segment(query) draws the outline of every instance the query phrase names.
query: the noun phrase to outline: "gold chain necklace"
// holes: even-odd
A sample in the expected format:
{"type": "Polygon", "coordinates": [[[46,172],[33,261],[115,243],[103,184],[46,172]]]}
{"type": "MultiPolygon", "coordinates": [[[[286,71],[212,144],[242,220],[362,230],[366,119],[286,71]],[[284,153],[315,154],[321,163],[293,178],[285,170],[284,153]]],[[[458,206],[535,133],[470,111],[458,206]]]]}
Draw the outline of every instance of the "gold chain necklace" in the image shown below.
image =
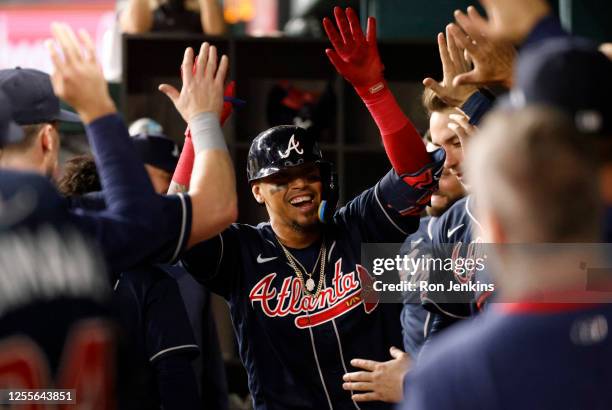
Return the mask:
{"type": "Polygon", "coordinates": [[[324,283],[326,252],[326,248],[324,238],[323,238],[318,257],[311,274],[310,274],[279,240],[278,241],[290,265],[299,279],[302,285],[302,290],[305,295],[309,295],[315,298],[319,295],[324,283]],[[320,261],[320,276],[317,288],[315,294],[312,293],[315,287],[315,283],[312,277],[317,265],[320,261]],[[304,270],[304,274],[308,276],[308,278],[305,282],[302,272],[297,265],[298,263],[304,270]]]}

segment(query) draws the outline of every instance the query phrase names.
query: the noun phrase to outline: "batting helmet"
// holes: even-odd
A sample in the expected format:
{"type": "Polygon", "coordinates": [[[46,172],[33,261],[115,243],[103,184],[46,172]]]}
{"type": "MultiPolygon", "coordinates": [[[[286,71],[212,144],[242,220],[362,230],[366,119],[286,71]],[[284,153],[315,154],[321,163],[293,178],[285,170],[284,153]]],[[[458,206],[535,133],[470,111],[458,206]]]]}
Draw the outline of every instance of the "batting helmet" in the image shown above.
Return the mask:
{"type": "Polygon", "coordinates": [[[288,168],[311,163],[317,164],[320,168],[323,188],[322,199],[318,213],[320,221],[325,223],[333,216],[338,200],[338,192],[337,179],[333,163],[324,160],[318,143],[305,129],[291,125],[281,125],[269,129],[259,134],[252,142],[247,159],[247,176],[250,183],[275,174],[288,168]]]}

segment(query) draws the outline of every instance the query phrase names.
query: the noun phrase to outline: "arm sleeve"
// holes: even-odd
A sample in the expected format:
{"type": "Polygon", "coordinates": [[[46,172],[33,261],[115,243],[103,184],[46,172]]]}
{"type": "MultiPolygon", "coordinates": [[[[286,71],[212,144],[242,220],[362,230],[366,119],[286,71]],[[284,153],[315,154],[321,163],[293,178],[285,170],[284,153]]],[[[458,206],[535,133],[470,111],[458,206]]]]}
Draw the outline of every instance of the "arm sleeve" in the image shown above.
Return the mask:
{"type": "Polygon", "coordinates": [[[379,129],[387,155],[394,169],[398,175],[410,174],[419,170],[431,161],[420,135],[414,126],[402,111],[393,95],[385,84],[383,91],[372,94],[357,91],[371,114],[379,129]]]}
{"type": "Polygon", "coordinates": [[[189,188],[190,180],[194,162],[195,156],[190,130],[188,128],[185,134],[185,140],[183,148],[172,179],[176,183],[189,188]]]}
{"type": "Polygon", "coordinates": [[[102,187],[106,208],[102,211],[92,211],[84,209],[73,209],[74,220],[75,224],[95,239],[100,246],[109,267],[114,271],[126,270],[143,261],[156,261],[161,259],[176,258],[188,238],[191,228],[191,204],[187,195],[168,200],[154,192],[149,178],[129,138],[127,129],[121,118],[116,114],[110,114],[94,121],[85,128],[95,159],[102,187]]]}
{"type": "Polygon", "coordinates": [[[76,208],[82,208],[90,210],[104,210],[106,206],[105,200],[102,192],[92,192],[84,195],[72,196],[68,198],[68,204],[71,209],[76,208]]]}
{"type": "Polygon", "coordinates": [[[107,208],[101,211],[77,208],[71,210],[71,223],[90,236],[99,246],[110,271],[114,273],[128,270],[141,263],[171,262],[176,260],[181,251],[185,249],[191,229],[191,203],[188,195],[163,196],[155,195],[154,199],[160,204],[160,216],[156,219],[151,220],[147,225],[134,221],[131,217],[120,212],[115,212],[107,208]]]}
{"type": "Polygon", "coordinates": [[[564,30],[558,18],[555,15],[551,14],[546,16],[537,23],[524,41],[521,46],[521,51],[525,48],[529,47],[547,39],[559,37],[566,37],[570,35],[567,31],[564,30]]]}
{"type": "Polygon", "coordinates": [[[111,114],[95,120],[86,127],[87,136],[94,155],[108,210],[123,214],[135,220],[148,224],[152,221],[151,217],[158,215],[160,204],[149,178],[135,149],[129,138],[128,130],[119,115],[111,114]]]}
{"type": "Polygon", "coordinates": [[[215,237],[200,243],[192,247],[182,255],[181,262],[184,268],[199,282],[213,292],[220,295],[229,300],[233,289],[235,289],[241,271],[240,256],[240,245],[238,237],[238,226],[235,224],[215,237]]]}

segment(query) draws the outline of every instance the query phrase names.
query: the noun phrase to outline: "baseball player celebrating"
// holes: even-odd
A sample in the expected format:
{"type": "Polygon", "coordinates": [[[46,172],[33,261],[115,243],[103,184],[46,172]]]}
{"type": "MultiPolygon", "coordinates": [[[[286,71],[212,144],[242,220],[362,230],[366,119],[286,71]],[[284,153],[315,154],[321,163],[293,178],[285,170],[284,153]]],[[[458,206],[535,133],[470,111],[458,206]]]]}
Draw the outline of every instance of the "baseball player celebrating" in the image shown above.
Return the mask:
{"type": "MultiPolygon", "coordinates": [[[[319,146],[303,129],[296,126],[278,126],[260,133],[252,142],[247,160],[247,174],[255,200],[266,207],[270,220],[255,226],[234,224],[215,238],[200,243],[183,255],[182,263],[192,275],[228,301],[240,346],[241,357],[249,375],[249,386],[256,409],[299,409],[390,408],[389,404],[374,402],[363,406],[354,402],[351,393],[342,389],[342,375],[350,369],[349,360],[353,357],[364,357],[376,360],[386,359],[388,347],[401,344],[400,305],[365,303],[362,292],[371,280],[368,271],[358,263],[362,242],[401,241],[418,227],[418,215],[436,187],[443,160],[432,162],[418,134],[403,115],[394,119],[402,139],[389,144],[388,135],[383,132],[383,141],[395,167],[376,184],[336,211],[337,189],[333,165],[323,159],[319,146]],[[392,159],[401,157],[395,149],[401,150],[404,162],[399,164],[392,159]]],[[[367,57],[358,63],[335,56],[359,81],[377,97],[389,98],[390,94],[384,83],[375,44],[374,21],[370,21],[367,41],[360,28],[355,14],[349,10],[352,28],[346,34],[364,41],[351,44],[351,50],[367,57]]],[[[342,28],[349,28],[344,14],[341,10],[342,28]]]]}

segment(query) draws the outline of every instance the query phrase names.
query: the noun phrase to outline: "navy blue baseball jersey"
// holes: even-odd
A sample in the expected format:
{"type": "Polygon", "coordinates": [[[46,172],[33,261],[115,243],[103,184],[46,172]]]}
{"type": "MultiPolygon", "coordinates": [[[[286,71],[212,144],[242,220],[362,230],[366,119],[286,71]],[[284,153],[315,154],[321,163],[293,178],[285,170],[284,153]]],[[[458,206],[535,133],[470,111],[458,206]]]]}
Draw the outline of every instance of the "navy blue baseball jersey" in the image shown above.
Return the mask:
{"type": "Polygon", "coordinates": [[[115,286],[112,300],[114,308],[127,335],[127,339],[132,343],[136,355],[148,372],[141,379],[143,397],[139,408],[144,409],[186,409],[196,409],[201,407],[197,378],[191,362],[200,354],[177,282],[159,267],[151,266],[122,274],[115,286]]]}
{"type": "Polygon", "coordinates": [[[39,175],[9,170],[0,170],[0,198],[13,206],[5,206],[0,217],[0,224],[8,227],[26,224],[50,223],[56,226],[66,224],[74,227],[97,243],[111,272],[119,272],[131,268],[140,263],[153,262],[167,262],[175,259],[187,243],[191,229],[191,202],[188,195],[160,196],[155,193],[142,164],[134,160],[136,154],[127,134],[127,129],[118,115],[108,115],[88,124],[87,133],[95,154],[105,200],[104,206],[90,207],[73,206],[60,196],[49,180],[39,175]]]}
{"type": "MultiPolygon", "coordinates": [[[[117,365],[116,354],[118,350],[116,333],[106,304],[110,293],[102,261],[79,232],[64,225],[60,227],[42,223],[34,225],[21,225],[19,230],[0,233],[0,386],[14,390],[59,388],[76,390],[78,404],[85,407],[113,408],[116,401],[117,365]]],[[[2,212],[3,217],[11,212],[2,212]]]]}
{"type": "Polygon", "coordinates": [[[428,352],[406,376],[404,396],[406,400],[400,409],[421,410],[470,409],[476,410],[521,409],[555,410],[562,409],[609,409],[612,402],[612,339],[612,305],[603,305],[595,307],[584,304],[560,306],[552,310],[550,305],[530,306],[500,305],[492,306],[479,316],[458,324],[431,342],[428,352]]]}
{"type": "MultiPolygon", "coordinates": [[[[363,242],[402,242],[408,234],[416,230],[419,219],[401,215],[387,204],[410,188],[391,170],[376,186],[365,191],[336,212],[331,223],[323,225],[323,238],[327,253],[323,288],[316,298],[302,293],[302,283],[289,264],[269,223],[254,226],[235,224],[215,238],[197,245],[184,255],[182,261],[187,270],[208,287],[228,300],[234,326],[239,343],[241,357],[249,376],[249,386],[256,409],[355,409],[392,408],[386,403],[354,403],[349,392],[342,389],[342,374],[356,370],[349,365],[352,358],[387,361],[389,347],[401,345],[400,304],[365,303],[361,289],[372,280],[367,270],[360,263],[360,247],[363,242]]],[[[289,250],[310,271],[315,264],[321,241],[303,250],[289,250]]],[[[317,270],[312,277],[317,284],[320,278],[317,270]]]]}
{"type": "MultiPolygon", "coordinates": [[[[424,309],[421,303],[420,293],[415,292],[407,292],[401,314],[401,319],[404,349],[414,360],[417,356],[428,334],[431,322],[430,319],[431,313],[424,309]]],[[[433,227],[438,218],[429,216],[420,218],[419,227],[417,231],[407,237],[400,251],[402,255],[407,255],[412,258],[425,258],[431,255],[431,247],[433,232],[433,227]]],[[[428,279],[429,272],[417,272],[410,276],[400,272],[401,279],[416,282],[428,279]]]]}

